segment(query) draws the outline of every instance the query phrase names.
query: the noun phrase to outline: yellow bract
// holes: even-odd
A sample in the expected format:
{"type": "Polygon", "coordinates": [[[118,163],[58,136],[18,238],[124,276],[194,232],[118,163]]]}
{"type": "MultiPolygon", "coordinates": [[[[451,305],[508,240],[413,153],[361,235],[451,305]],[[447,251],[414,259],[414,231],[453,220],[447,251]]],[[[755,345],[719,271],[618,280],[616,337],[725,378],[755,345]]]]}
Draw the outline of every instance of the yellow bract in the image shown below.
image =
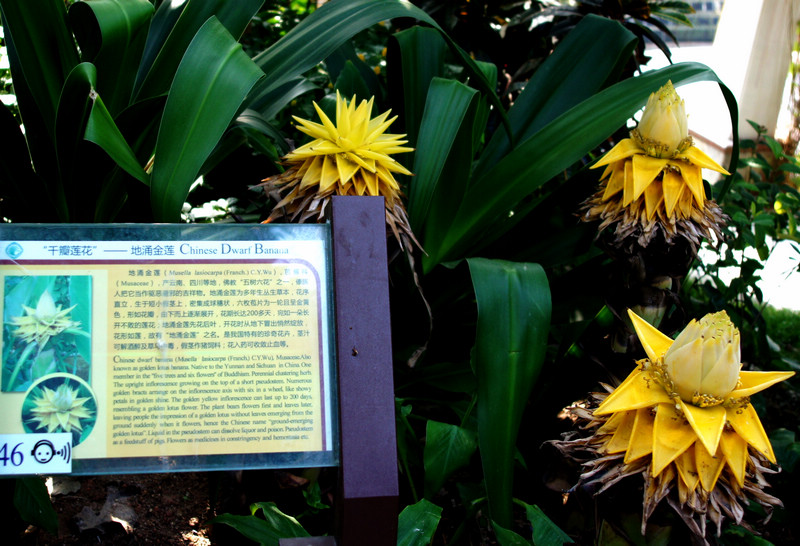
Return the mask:
{"type": "Polygon", "coordinates": [[[693,209],[703,210],[706,201],[701,171],[706,168],[725,174],[730,174],[712,159],[693,145],[689,135],[683,101],[678,97],[670,81],[664,87],[650,96],[639,126],[631,132],[631,138],[623,139],[595,164],[592,168],[606,167],[600,180],[607,180],[601,201],[608,201],[622,192],[621,206],[645,210],[647,220],[651,221],[658,215],[663,220],[686,219],[692,218],[693,209]]]}
{"type": "Polygon", "coordinates": [[[23,304],[25,315],[11,318],[12,322],[17,328],[13,334],[28,343],[35,341],[41,350],[51,338],[70,328],[76,328],[80,326],[80,322],[72,321],[69,314],[75,306],[62,310],[60,306],[56,306],[50,292],[46,290],[40,296],[35,310],[23,304]]]}
{"type": "Polygon", "coordinates": [[[407,141],[402,139],[403,135],[384,133],[397,117],[388,119],[389,111],[370,119],[374,99],[363,101],[356,107],[355,96],[349,103],[337,93],[336,124],[331,121],[315,102],[314,106],[321,120],[321,124],[295,117],[299,130],[316,139],[288,153],[285,159],[288,163],[303,163],[297,176],[301,178],[300,189],[317,184],[321,194],[335,189],[337,194],[349,195],[348,186],[353,184],[356,195],[383,195],[387,191],[394,193],[400,189],[392,173],[412,174],[389,155],[414,150],[403,146],[407,141]]]}
{"type": "Polygon", "coordinates": [[[79,397],[77,389],[72,389],[66,381],[54,390],[45,386],[41,386],[41,396],[34,397],[33,402],[34,406],[31,412],[38,423],[37,428],[46,428],[48,433],[59,431],[64,432],[79,431],[83,429],[80,419],[93,417],[93,411],[85,406],[90,397],[79,397]]]}
{"type": "Polygon", "coordinates": [[[748,444],[775,464],[775,457],[768,438],[748,397],[792,376],[794,372],[763,372],[739,371],[739,335],[724,313],[708,315],[699,321],[693,321],[674,341],[629,310],[633,325],[647,355],[622,384],[609,395],[593,413],[598,416],[609,415],[609,419],[599,432],[614,433],[605,445],[608,453],[625,453],[625,463],[646,455],[652,455],[651,474],[656,477],[674,462],[682,483],[682,489],[692,492],[698,485],[710,492],[726,466],[740,486],[744,486],[748,444]],[[704,405],[702,394],[720,399],[715,404],[704,405]],[[737,370],[735,381],[731,380],[731,369],[737,370]],[[678,358],[678,363],[665,364],[665,356],[667,361],[678,358]]]}
{"type": "Polygon", "coordinates": [[[336,119],[334,123],[315,102],[314,104],[320,123],[295,117],[298,129],[315,139],[286,155],[283,159],[286,169],[283,173],[264,179],[260,185],[277,202],[267,221],[272,221],[284,216],[291,221],[326,221],[329,202],[334,195],[353,196],[383,196],[385,203],[387,225],[402,248],[408,249],[411,244],[419,246],[409,224],[400,186],[394,177],[395,173],[412,174],[390,155],[414,150],[406,146],[405,135],[385,133],[396,117],[389,118],[389,110],[371,119],[374,99],[362,100],[357,106],[355,96],[348,102],[336,93],[336,119]]]}

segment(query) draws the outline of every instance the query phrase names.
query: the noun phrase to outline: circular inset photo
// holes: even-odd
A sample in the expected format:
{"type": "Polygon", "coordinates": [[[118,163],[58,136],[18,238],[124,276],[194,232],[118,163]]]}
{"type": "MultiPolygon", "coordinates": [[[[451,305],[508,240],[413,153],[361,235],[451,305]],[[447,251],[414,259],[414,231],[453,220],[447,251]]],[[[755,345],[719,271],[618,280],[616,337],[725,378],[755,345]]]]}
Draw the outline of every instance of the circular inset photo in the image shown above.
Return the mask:
{"type": "Polygon", "coordinates": [[[72,445],[76,446],[85,440],[92,431],[97,419],[97,404],[95,395],[87,383],[82,379],[70,374],[58,373],[43,377],[34,383],[26,393],[22,406],[21,418],[24,430],[28,433],[58,433],[67,432],[72,433],[72,445]]]}

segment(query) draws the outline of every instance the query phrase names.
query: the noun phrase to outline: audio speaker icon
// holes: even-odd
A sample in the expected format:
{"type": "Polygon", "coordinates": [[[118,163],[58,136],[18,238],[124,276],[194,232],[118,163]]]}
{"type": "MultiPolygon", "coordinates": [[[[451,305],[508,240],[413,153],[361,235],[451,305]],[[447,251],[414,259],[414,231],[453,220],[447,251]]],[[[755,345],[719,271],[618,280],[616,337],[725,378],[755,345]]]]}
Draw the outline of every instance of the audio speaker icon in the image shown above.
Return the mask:
{"type": "Polygon", "coordinates": [[[71,456],[71,444],[67,443],[59,450],[54,453],[63,458],[65,462],[69,463],[71,456]]]}
{"type": "Polygon", "coordinates": [[[47,440],[39,440],[35,445],[31,452],[31,454],[36,461],[41,464],[49,463],[53,458],[56,455],[64,459],[65,462],[69,463],[71,456],[71,444],[69,443],[65,444],[60,450],[56,450],[51,441],[47,440]]]}

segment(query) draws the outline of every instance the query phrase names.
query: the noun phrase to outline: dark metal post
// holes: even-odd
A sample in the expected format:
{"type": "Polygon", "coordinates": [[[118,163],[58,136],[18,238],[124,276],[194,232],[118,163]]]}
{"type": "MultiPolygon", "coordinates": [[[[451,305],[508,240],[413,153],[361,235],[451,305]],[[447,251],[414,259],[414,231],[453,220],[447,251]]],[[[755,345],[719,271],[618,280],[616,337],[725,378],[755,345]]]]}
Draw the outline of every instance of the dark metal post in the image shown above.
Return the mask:
{"type": "Polygon", "coordinates": [[[340,546],[395,545],[397,538],[398,486],[388,280],[384,200],[379,197],[334,197],[332,203],[332,229],[339,395],[341,453],[337,535],[340,546]]]}

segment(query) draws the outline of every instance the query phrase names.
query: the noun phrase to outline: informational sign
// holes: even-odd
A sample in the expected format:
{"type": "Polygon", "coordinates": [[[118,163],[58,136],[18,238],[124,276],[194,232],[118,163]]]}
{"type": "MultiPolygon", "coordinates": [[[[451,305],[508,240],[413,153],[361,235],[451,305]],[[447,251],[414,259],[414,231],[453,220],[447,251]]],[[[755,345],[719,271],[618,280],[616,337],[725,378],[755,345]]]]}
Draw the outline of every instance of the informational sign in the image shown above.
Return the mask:
{"type": "Polygon", "coordinates": [[[52,226],[0,226],[0,303],[3,315],[2,370],[0,377],[0,434],[70,433],[73,467],[76,474],[120,471],[336,465],[336,422],[333,372],[329,234],[327,226],[150,225],[52,226]]]}

